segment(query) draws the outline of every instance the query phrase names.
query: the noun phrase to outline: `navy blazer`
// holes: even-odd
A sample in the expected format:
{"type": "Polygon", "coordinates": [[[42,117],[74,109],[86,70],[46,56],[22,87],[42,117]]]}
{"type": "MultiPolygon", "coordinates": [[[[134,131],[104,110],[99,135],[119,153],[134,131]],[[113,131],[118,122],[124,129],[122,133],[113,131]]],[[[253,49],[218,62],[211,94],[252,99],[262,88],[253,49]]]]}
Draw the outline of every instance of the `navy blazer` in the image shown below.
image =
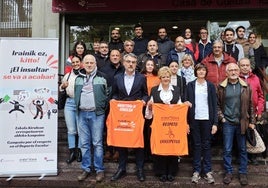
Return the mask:
{"type": "Polygon", "coordinates": [[[128,94],[125,87],[124,82],[124,75],[125,73],[124,72],[119,74],[114,77],[114,82],[112,88],[112,99],[128,101],[141,100],[145,101],[146,102],[148,101],[148,97],[147,86],[145,76],[138,72],[135,72],[135,75],[134,82],[129,95],[128,94]]]}
{"type": "MultiPolygon", "coordinates": [[[[209,120],[211,123],[211,125],[218,125],[218,121],[217,106],[217,98],[216,89],[214,85],[211,82],[207,81],[208,97],[209,118],[209,120]]],[[[188,109],[188,122],[191,126],[191,122],[194,120],[195,114],[195,88],[196,80],[193,81],[188,83],[187,88],[187,92],[186,97],[187,95],[187,100],[192,103],[192,107],[188,109]]]]}

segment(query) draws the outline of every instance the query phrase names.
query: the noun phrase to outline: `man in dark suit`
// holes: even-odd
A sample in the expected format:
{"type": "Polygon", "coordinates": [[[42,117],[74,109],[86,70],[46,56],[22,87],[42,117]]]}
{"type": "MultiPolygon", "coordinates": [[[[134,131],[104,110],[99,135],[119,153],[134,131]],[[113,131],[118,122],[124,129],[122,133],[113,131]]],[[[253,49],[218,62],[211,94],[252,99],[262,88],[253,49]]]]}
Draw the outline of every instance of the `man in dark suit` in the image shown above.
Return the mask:
{"type": "MultiPolygon", "coordinates": [[[[148,99],[146,80],[144,76],[136,71],[137,61],[137,57],[134,53],[130,53],[123,56],[123,64],[125,71],[115,76],[113,86],[113,90],[112,99],[129,101],[142,100],[145,106],[148,99]]],[[[117,180],[126,175],[126,167],[128,155],[128,148],[118,147],[119,155],[119,166],[117,172],[112,176],[111,181],[117,180]]],[[[145,177],[143,168],[144,164],[144,148],[135,148],[137,171],[137,177],[140,182],[144,181],[145,177]]]]}

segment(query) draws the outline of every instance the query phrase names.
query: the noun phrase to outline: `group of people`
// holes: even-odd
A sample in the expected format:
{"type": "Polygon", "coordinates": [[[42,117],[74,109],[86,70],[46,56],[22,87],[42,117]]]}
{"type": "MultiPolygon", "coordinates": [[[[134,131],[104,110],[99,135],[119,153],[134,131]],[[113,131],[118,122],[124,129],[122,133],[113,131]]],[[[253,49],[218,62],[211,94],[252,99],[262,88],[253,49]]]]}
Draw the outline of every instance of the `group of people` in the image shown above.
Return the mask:
{"type": "MultiPolygon", "coordinates": [[[[131,101],[142,100],[144,107],[145,120],[144,127],[144,148],[131,148],[135,152],[137,171],[137,177],[140,182],[145,181],[144,164],[145,159],[152,158],[154,163],[154,171],[161,181],[174,181],[178,168],[178,156],[164,156],[151,153],[150,146],[151,125],[154,117],[152,107],[154,103],[169,104],[184,104],[188,106],[187,121],[189,125],[188,131],[191,141],[190,147],[193,152],[193,173],[191,181],[197,184],[202,174],[208,183],[214,183],[211,161],[211,139],[213,134],[220,130],[223,136],[223,160],[226,173],[223,182],[228,185],[232,180],[233,174],[232,160],[233,140],[236,139],[239,162],[239,176],[241,185],[248,185],[247,168],[248,158],[246,148],[246,138],[245,133],[248,128],[254,129],[255,120],[260,118],[264,110],[263,83],[264,77],[263,70],[267,67],[268,59],[263,46],[254,33],[250,33],[248,39],[245,39],[245,28],[240,26],[234,30],[230,28],[225,29],[223,38],[212,42],[208,37],[208,30],[204,27],[200,28],[199,35],[200,39],[198,43],[193,41],[191,31],[188,27],[182,35],[178,36],[174,42],[168,38],[165,26],[158,29],[158,40],[149,40],[143,37],[143,26],[137,23],[134,28],[135,39],[122,42],[118,29],[111,30],[111,42],[100,41],[94,54],[87,54],[86,45],[81,40],[75,43],[72,55],[68,58],[65,70],[65,75],[60,86],[60,90],[66,90],[69,97],[66,102],[64,112],[68,133],[68,145],[70,153],[67,163],[71,163],[75,160],[81,163],[82,172],[78,177],[78,181],[84,181],[95,169],[97,182],[101,182],[104,178],[104,157],[119,161],[118,169],[110,180],[115,181],[125,176],[129,148],[106,146],[104,152],[105,128],[105,121],[109,111],[109,100],[131,101]]],[[[257,156],[252,156],[253,161],[257,156]]]]}

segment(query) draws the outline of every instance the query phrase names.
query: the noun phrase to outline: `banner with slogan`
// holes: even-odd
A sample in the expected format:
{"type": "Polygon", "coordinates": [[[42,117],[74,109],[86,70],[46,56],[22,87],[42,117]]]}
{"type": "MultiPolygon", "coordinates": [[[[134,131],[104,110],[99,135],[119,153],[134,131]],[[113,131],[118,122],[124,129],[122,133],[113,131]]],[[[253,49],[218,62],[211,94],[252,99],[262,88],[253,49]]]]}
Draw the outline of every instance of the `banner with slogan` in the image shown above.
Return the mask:
{"type": "Polygon", "coordinates": [[[34,176],[57,175],[57,123],[58,115],[56,102],[58,90],[58,39],[44,39],[22,38],[0,38],[0,62],[1,66],[0,73],[0,114],[1,120],[0,125],[1,129],[0,134],[0,177],[23,176],[34,176]]]}
{"type": "Polygon", "coordinates": [[[144,122],[144,118],[142,113],[143,105],[142,101],[139,100],[135,101],[126,101],[110,100],[110,111],[106,122],[107,128],[107,144],[109,145],[121,147],[138,148],[143,148],[144,146],[143,132],[144,122]]]}
{"type": "Polygon", "coordinates": [[[152,130],[151,135],[151,150],[153,154],[162,155],[173,155],[177,156],[182,155],[188,155],[188,150],[187,131],[188,127],[187,120],[187,116],[188,106],[184,104],[164,104],[154,103],[152,107],[153,111],[153,121],[151,126],[152,130]]]}

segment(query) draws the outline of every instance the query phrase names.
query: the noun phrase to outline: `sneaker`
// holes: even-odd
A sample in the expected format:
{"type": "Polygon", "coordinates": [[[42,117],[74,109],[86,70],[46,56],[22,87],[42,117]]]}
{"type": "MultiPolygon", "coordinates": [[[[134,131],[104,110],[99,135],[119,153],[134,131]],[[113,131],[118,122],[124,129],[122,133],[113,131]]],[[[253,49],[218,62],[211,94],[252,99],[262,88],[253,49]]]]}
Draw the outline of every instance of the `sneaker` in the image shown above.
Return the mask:
{"type": "Polygon", "coordinates": [[[102,171],[100,172],[98,172],[96,176],[96,180],[97,182],[101,182],[104,178],[104,172],[102,171]]]}
{"type": "Polygon", "coordinates": [[[84,170],[82,173],[83,174],[81,174],[77,177],[78,181],[84,181],[90,174],[91,173],[84,170]]]}
{"type": "Polygon", "coordinates": [[[192,183],[196,183],[197,184],[200,178],[200,176],[198,172],[194,172],[192,178],[191,179],[192,183]]]}
{"type": "Polygon", "coordinates": [[[232,174],[231,173],[227,173],[224,178],[223,181],[224,184],[230,184],[232,180],[232,174]]]}
{"type": "Polygon", "coordinates": [[[243,186],[247,185],[248,183],[247,175],[245,174],[239,174],[240,185],[241,184],[243,186]]]}
{"type": "Polygon", "coordinates": [[[212,172],[208,172],[208,174],[207,172],[204,178],[209,184],[213,184],[215,182],[214,178],[212,174],[212,172]]]}

